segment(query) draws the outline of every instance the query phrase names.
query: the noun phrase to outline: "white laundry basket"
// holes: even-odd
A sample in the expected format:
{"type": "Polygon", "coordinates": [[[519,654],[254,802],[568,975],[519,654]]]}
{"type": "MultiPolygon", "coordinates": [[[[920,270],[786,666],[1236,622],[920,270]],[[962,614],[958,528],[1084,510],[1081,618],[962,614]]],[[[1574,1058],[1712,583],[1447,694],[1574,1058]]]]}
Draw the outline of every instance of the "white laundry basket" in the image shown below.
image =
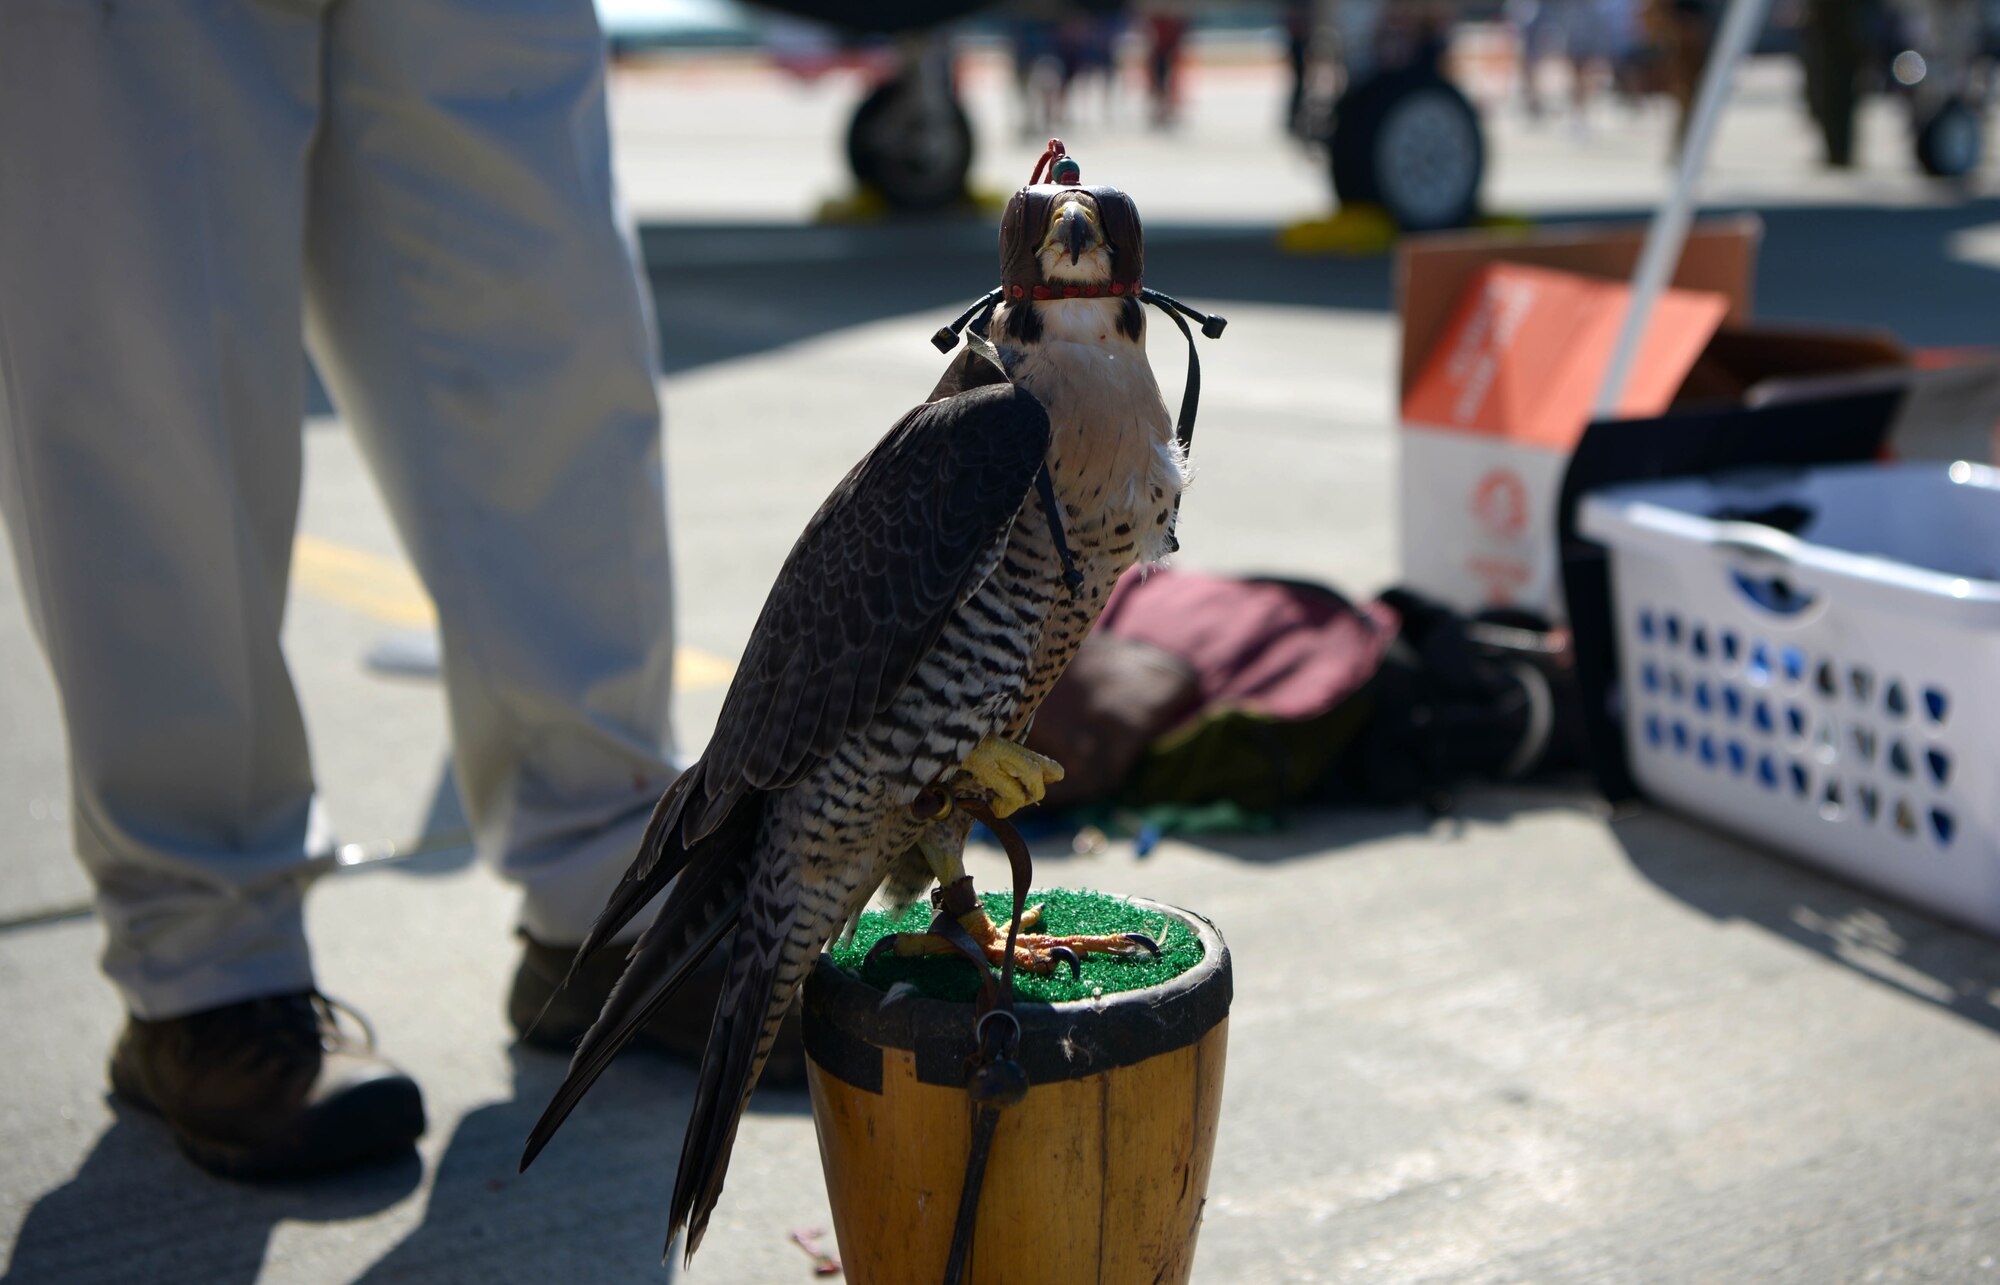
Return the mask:
{"type": "Polygon", "coordinates": [[[1984,465],[1927,463],[1843,466],[1622,486],[1587,496],[1578,519],[1582,533],[1608,546],[1619,649],[1623,722],[1634,777],[1650,797],[1956,919],[2000,935],[2000,476],[1984,465]]]}

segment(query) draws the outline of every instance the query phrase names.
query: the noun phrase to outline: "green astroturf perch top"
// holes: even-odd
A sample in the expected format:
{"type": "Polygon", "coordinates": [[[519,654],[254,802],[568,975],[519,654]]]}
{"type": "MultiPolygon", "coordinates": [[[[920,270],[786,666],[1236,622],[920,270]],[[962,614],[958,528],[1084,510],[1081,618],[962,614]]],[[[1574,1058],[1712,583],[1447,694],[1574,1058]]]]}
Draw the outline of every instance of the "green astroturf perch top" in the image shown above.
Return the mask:
{"type": "MultiPolygon", "coordinates": [[[[1016,971],[1014,982],[1019,1001],[1058,1002],[1083,1000],[1163,983],[1195,966],[1203,956],[1201,944],[1190,928],[1180,920],[1135,906],[1119,896],[1087,890],[1049,889],[1032,891],[1026,904],[1043,906],[1043,918],[1037,932],[1102,935],[1137,932],[1154,937],[1163,952],[1157,961],[1143,951],[1131,956],[1091,955],[1084,958],[1080,977],[1073,982],[1067,966],[1044,978],[1016,971]]],[[[900,982],[910,983],[921,997],[968,1003],[979,993],[981,982],[970,961],[960,956],[882,957],[863,968],[867,952],[881,937],[898,932],[920,933],[927,929],[933,913],[928,905],[919,901],[897,919],[877,910],[864,911],[852,940],[837,941],[828,949],[836,965],[883,991],[900,982]]],[[[1012,893],[993,891],[982,896],[985,909],[996,925],[1004,925],[1012,913],[1012,893]]]]}

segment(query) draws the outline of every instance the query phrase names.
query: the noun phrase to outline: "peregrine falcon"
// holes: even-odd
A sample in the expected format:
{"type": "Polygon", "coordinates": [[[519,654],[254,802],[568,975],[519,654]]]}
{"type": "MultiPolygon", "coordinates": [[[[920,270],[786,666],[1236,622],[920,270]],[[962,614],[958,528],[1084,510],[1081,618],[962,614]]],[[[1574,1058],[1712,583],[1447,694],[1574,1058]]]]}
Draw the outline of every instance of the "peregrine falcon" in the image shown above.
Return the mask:
{"type": "MultiPolygon", "coordinates": [[[[1168,553],[1186,472],[1185,438],[1196,387],[1191,380],[1178,431],[1147,361],[1142,300],[1181,310],[1216,335],[1222,325],[1144,287],[1142,226],[1130,198],[1111,186],[1082,186],[1076,164],[1053,140],[1041,167],[1007,205],[1001,223],[1001,285],[973,309],[984,315],[928,400],[906,414],[838,486],[797,539],[763,607],[707,751],[661,798],[637,856],[578,955],[600,948],[672,881],[662,912],[632,947],[627,967],[526,1146],[525,1169],[609,1062],[721,938],[736,929],[675,1180],[668,1241],[683,1228],[691,1258],[717,1200],[738,1122],[781,1020],[817,955],[886,883],[891,899],[909,901],[935,878],[947,908],[994,963],[1003,960],[1009,932],[980,911],[961,858],[971,819],[953,800],[977,798],[998,817],[1038,799],[1061,767],[1020,744],[1037,707],[1078,649],[1121,573],[1168,553]]],[[[1043,973],[1085,951],[1129,952],[1150,944],[1123,938],[1060,938],[1020,930],[1013,966],[1043,973]]],[[[938,948],[920,936],[900,949],[938,948]]]]}

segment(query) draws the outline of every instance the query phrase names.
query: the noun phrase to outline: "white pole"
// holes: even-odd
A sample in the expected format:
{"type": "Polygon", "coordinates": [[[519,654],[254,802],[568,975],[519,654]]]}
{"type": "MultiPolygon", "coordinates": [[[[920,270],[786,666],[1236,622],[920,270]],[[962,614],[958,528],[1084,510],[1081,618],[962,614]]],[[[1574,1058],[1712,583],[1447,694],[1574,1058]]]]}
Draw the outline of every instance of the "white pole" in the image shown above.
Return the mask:
{"type": "Polygon", "coordinates": [[[1596,414],[1601,418],[1614,414],[1627,382],[1654,305],[1679,262],[1695,204],[1695,190],[1738,67],[1761,27],[1770,0],[1731,0],[1707,62],[1684,140],[1674,183],[1651,223],[1633,278],[1628,310],[1596,401],[1596,414]]]}

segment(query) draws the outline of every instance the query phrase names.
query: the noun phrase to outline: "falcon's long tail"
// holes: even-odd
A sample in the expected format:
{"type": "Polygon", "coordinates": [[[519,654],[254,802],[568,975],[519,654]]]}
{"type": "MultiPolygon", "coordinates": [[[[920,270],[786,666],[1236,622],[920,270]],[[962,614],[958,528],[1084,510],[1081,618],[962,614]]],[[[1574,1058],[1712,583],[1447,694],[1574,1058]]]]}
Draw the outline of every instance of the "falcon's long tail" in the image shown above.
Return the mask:
{"type": "Polygon", "coordinates": [[[681,873],[653,925],[637,940],[625,970],[574,1055],[567,1076],[531,1133],[520,1166],[526,1170],[594,1082],[740,918],[753,865],[750,855],[763,810],[760,796],[750,796],[712,833],[683,852],[673,851],[666,860],[681,873]]]}
{"type": "Polygon", "coordinates": [[[720,1195],[733,1142],[748,1099],[786,1013],[800,971],[784,938],[772,939],[757,931],[756,915],[744,916],[701,1066],[695,1097],[684,1140],[671,1203],[667,1249],[670,1253],[673,1235],[686,1228],[685,1260],[692,1258],[720,1195]]]}
{"type": "Polygon", "coordinates": [[[706,762],[698,761],[676,778],[656,804],[631,867],[626,871],[576,953],[579,966],[620,931],[669,883],[704,845],[684,842],[682,820],[691,798],[702,794],[706,762]]]}

